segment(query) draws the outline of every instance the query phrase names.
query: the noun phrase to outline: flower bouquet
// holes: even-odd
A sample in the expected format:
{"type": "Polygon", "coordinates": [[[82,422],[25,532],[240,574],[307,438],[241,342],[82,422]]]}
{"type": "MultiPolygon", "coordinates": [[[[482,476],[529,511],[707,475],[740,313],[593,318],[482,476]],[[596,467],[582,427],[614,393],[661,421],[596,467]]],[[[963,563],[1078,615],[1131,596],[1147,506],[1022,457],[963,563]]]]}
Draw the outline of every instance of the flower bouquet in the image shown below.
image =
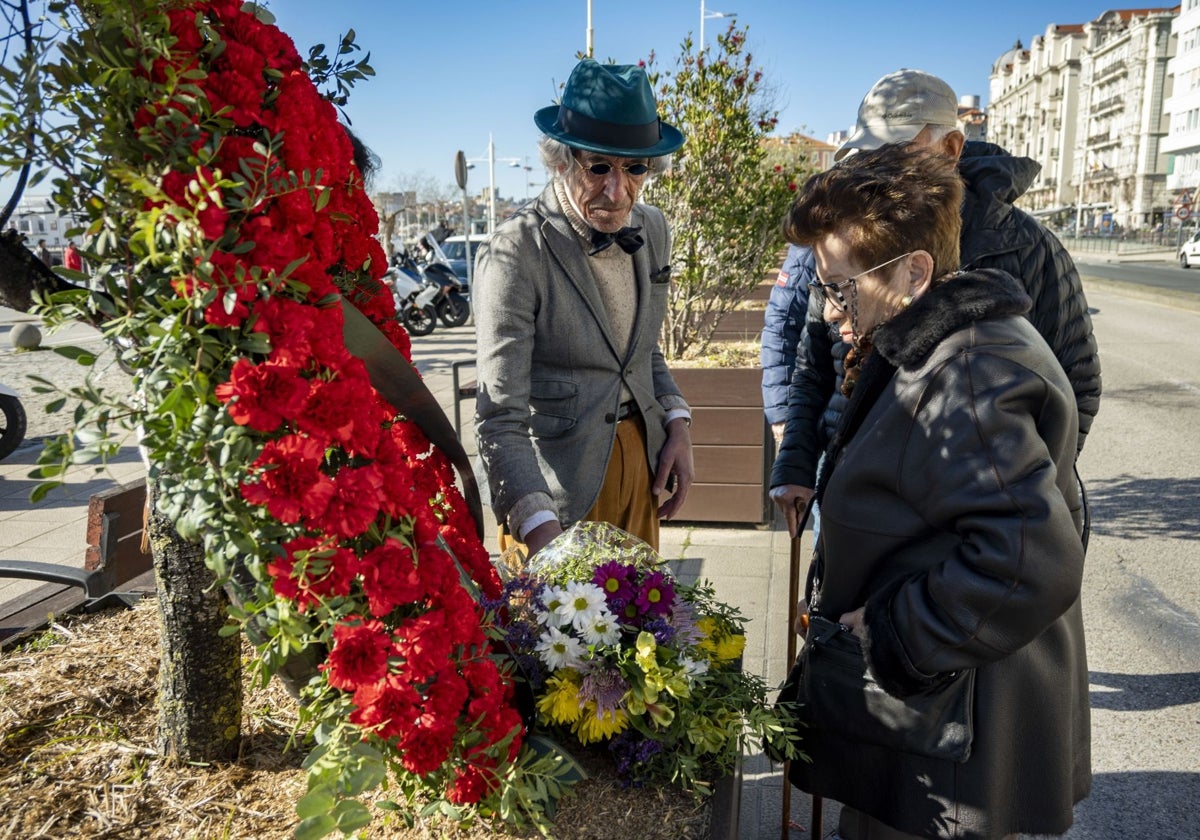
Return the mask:
{"type": "Polygon", "coordinates": [[[532,688],[536,706],[536,723],[585,747],[602,745],[612,754],[617,775],[628,784],[674,783],[700,794],[709,794],[712,781],[733,772],[741,752],[768,743],[790,758],[796,756],[797,733],[766,704],[766,686],[761,678],[741,670],[740,659],[745,645],[744,620],[736,609],[717,601],[712,586],[704,581],[689,586],[674,578],[661,557],[646,544],[608,523],[579,523],[515,570],[509,556],[501,573],[507,577],[502,598],[490,605],[517,664],[532,688]]]}

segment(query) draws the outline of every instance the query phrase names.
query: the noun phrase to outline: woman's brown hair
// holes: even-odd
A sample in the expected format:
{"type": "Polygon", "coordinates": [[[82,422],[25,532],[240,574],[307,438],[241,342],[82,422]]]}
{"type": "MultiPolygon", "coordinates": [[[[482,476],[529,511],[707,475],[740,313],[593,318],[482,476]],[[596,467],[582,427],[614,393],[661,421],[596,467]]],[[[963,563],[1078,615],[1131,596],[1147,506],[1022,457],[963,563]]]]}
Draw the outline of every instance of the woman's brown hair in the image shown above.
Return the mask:
{"type": "Polygon", "coordinates": [[[810,246],[838,230],[848,237],[856,263],[870,267],[909,251],[924,250],[932,256],[934,281],[958,269],[961,219],[962,182],[953,159],[904,144],[889,144],[875,150],[855,153],[830,169],[808,178],[784,220],[783,233],[791,243],[810,246]]]}

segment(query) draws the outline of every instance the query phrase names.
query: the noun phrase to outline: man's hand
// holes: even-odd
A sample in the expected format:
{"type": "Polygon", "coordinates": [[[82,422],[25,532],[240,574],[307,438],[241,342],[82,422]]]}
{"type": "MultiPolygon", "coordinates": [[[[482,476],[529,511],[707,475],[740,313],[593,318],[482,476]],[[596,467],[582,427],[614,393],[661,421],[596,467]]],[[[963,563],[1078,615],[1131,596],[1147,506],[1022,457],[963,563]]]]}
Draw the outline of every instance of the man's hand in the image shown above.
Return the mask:
{"type": "Polygon", "coordinates": [[[802,487],[797,485],[782,485],[771,488],[770,495],[772,499],[785,516],[790,537],[796,538],[800,513],[814,495],[814,489],[802,487]]]}
{"type": "Polygon", "coordinates": [[[556,519],[541,524],[529,531],[526,535],[524,542],[528,550],[528,556],[531,557],[543,548],[564,531],[561,525],[556,519]]]}
{"type": "Polygon", "coordinates": [[[694,468],[690,430],[686,420],[680,416],[667,424],[668,438],[661,451],[652,491],[656,497],[670,489],[673,495],[659,507],[658,514],[661,519],[669,519],[682,507],[694,478],[694,468]],[[668,489],[668,482],[673,482],[673,486],[668,489]]]}

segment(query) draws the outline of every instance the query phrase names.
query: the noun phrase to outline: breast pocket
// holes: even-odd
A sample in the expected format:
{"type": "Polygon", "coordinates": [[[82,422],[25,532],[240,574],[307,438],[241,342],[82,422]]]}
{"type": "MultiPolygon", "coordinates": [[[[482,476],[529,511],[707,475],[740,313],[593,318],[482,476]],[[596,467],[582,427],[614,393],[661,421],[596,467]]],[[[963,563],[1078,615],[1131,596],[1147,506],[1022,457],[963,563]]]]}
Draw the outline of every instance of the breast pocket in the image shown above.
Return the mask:
{"type": "Polygon", "coordinates": [[[578,394],[578,383],[564,379],[532,379],[530,391],[530,427],[534,436],[540,438],[555,438],[564,435],[576,425],[578,394]]]}

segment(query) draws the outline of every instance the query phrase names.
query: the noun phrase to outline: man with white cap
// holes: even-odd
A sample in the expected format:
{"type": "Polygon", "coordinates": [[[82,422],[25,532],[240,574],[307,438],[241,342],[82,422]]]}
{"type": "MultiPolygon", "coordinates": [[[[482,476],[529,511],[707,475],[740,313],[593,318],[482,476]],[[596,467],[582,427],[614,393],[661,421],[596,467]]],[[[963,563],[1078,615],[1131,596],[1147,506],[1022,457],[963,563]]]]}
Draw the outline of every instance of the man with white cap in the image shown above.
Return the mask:
{"type": "MultiPolygon", "coordinates": [[[[1100,363],[1086,299],[1073,260],[1053,234],[1011,203],[1024,193],[1040,172],[1040,165],[1028,158],[1016,157],[994,144],[966,140],[957,122],[957,97],[945,81],[921,70],[900,69],[879,79],[860,103],[856,128],[835,154],[836,161],[859,150],[875,149],[888,143],[907,143],[930,149],[958,161],[964,187],[960,248],[962,269],[999,268],[1019,278],[1034,303],[1028,317],[1048,343],[1072,384],[1079,413],[1078,454],[1099,406],[1101,387],[1100,363]]],[[[847,402],[841,391],[845,345],[824,325],[824,295],[813,293],[810,301],[788,398],[788,419],[771,478],[771,495],[795,529],[797,502],[807,502],[815,487],[818,458],[831,436],[847,402]]]]}
{"type": "Polygon", "coordinates": [[[538,146],[552,180],[540,197],[500,226],[479,252],[475,299],[478,357],[477,432],[493,508],[502,526],[502,549],[510,534],[535,553],[569,525],[582,520],[611,522],[657,548],[659,519],[672,516],[682,504],[693,478],[689,407],[674,383],[657,343],[666,312],[670,270],[670,234],[662,211],[637,201],[646,179],[666,169],[670,154],[684,144],[682,133],[660,120],[646,70],[638,66],[601,64],[586,58],[571,73],[559,103],[540,109],[533,118],[544,135],[538,146]]]}

